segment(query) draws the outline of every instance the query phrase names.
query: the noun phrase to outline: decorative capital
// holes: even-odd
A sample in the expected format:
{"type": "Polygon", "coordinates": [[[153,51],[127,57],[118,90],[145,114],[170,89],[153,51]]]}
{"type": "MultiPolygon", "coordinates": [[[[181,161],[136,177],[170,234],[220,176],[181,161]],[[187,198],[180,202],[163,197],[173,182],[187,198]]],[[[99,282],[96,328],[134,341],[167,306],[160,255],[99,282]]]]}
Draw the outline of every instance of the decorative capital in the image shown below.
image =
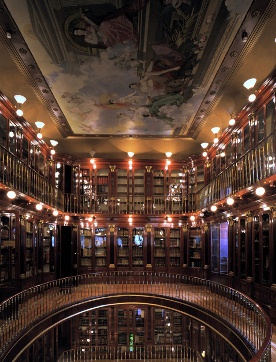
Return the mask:
{"type": "Polygon", "coordinates": [[[152,228],[152,225],[148,224],[146,226],[146,232],[151,232],[152,228]]]}
{"type": "Polygon", "coordinates": [[[109,225],[110,232],[114,232],[115,228],[115,225],[109,225]]]}
{"type": "Polygon", "coordinates": [[[233,226],[234,222],[233,217],[229,217],[228,216],[227,221],[229,225],[229,226],[233,226]]]}
{"type": "Polygon", "coordinates": [[[152,166],[145,166],[146,171],[147,173],[151,172],[152,166]]]}
{"type": "Polygon", "coordinates": [[[252,112],[248,115],[249,120],[252,120],[254,118],[255,114],[256,113],[252,112]]]}
{"type": "Polygon", "coordinates": [[[188,223],[184,223],[182,226],[182,231],[184,232],[188,230],[188,223]]]}
{"type": "Polygon", "coordinates": [[[115,171],[116,167],[116,165],[109,165],[110,171],[113,172],[115,171]]]}
{"type": "Polygon", "coordinates": [[[253,216],[251,212],[247,212],[249,213],[246,213],[247,220],[248,222],[252,222],[253,220],[253,216]]]}
{"type": "Polygon", "coordinates": [[[274,207],[272,207],[271,210],[272,216],[273,218],[276,217],[276,208],[274,207]]]}

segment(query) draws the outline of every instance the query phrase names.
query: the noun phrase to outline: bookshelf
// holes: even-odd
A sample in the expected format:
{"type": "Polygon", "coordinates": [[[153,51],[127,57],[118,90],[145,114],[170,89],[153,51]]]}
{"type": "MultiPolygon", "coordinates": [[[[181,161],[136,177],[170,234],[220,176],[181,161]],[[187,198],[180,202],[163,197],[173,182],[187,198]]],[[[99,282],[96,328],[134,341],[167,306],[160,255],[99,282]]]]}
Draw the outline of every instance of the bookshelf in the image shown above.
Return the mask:
{"type": "Polygon", "coordinates": [[[128,186],[128,171],[125,169],[118,169],[117,172],[117,191],[116,206],[116,210],[121,214],[126,214],[128,211],[128,197],[129,193],[128,186]]]}
{"type": "Polygon", "coordinates": [[[182,259],[181,258],[181,229],[179,228],[170,228],[169,231],[169,263],[170,269],[175,268],[179,268],[183,263],[182,259]]]}
{"type": "Polygon", "coordinates": [[[80,267],[92,267],[92,259],[93,251],[92,253],[93,248],[92,241],[92,230],[89,228],[80,228],[79,234],[80,246],[80,267]]]}
{"type": "Polygon", "coordinates": [[[200,228],[198,227],[191,227],[189,231],[189,266],[193,268],[193,267],[200,268],[202,267],[202,233],[200,228]]]}
{"type": "Polygon", "coordinates": [[[262,259],[263,263],[262,268],[262,283],[265,284],[269,284],[270,276],[269,271],[270,273],[270,266],[269,251],[269,247],[270,227],[269,229],[270,223],[270,216],[268,213],[264,213],[263,215],[262,213],[262,259]]]}
{"type": "Polygon", "coordinates": [[[144,264],[144,257],[143,253],[144,247],[144,229],[145,228],[142,227],[138,228],[133,228],[132,231],[132,267],[135,268],[143,268],[144,264]]]}
{"type": "Polygon", "coordinates": [[[55,224],[50,223],[48,224],[44,224],[42,228],[42,236],[43,258],[43,273],[51,273],[55,271],[55,246],[56,242],[55,231],[55,224]]]}
{"type": "Polygon", "coordinates": [[[16,218],[15,214],[11,213],[1,213],[0,220],[1,220],[0,239],[0,285],[5,283],[15,281],[15,258],[16,244],[15,246],[16,240],[15,230],[16,224],[16,218]]]}
{"type": "Polygon", "coordinates": [[[123,268],[121,269],[129,268],[130,264],[129,258],[130,258],[129,234],[129,229],[127,228],[118,227],[117,232],[117,266],[119,269],[123,268]]]}
{"type": "Polygon", "coordinates": [[[107,168],[97,169],[96,180],[96,184],[97,204],[97,211],[103,213],[107,213],[108,211],[109,190],[109,169],[107,168]]]}
{"type": "Polygon", "coordinates": [[[164,170],[154,170],[153,173],[153,204],[154,212],[158,214],[162,214],[164,212],[165,200],[164,192],[165,190],[165,181],[164,170]]]}
{"type": "Polygon", "coordinates": [[[95,229],[95,235],[94,239],[95,247],[95,268],[103,268],[107,266],[107,239],[106,228],[104,227],[98,227],[96,228],[95,229]]]}
{"type": "Polygon", "coordinates": [[[154,231],[154,238],[153,242],[154,254],[154,266],[161,270],[166,268],[167,263],[166,262],[166,229],[164,228],[155,228],[154,231]]]}

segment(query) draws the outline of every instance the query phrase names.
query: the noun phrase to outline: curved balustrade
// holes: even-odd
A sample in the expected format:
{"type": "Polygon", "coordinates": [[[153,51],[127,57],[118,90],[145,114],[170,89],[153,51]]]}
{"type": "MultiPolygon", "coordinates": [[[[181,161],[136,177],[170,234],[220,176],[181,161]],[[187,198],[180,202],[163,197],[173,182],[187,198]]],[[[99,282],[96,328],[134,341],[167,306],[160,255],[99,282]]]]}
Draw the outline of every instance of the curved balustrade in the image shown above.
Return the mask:
{"type": "Polygon", "coordinates": [[[65,307],[91,298],[122,293],[141,293],[149,295],[165,296],[190,303],[215,315],[219,316],[230,326],[233,331],[237,332],[250,348],[252,357],[251,361],[270,361],[271,325],[269,318],[256,303],[241,293],[230,288],[211,281],[187,276],[169,274],[141,272],[110,272],[76,276],[49,282],[26,290],[4,301],[0,306],[0,356],[2,356],[15,345],[15,341],[32,326],[41,319],[52,314],[56,311],[61,310],[65,307]]]}
{"type": "Polygon", "coordinates": [[[111,356],[117,356],[116,361],[127,360],[144,361],[153,360],[151,361],[168,360],[172,362],[183,362],[187,361],[192,362],[203,362],[204,360],[199,352],[189,347],[169,344],[171,345],[164,345],[160,346],[156,345],[147,345],[146,347],[140,346],[133,347],[133,351],[127,351],[124,346],[112,347],[114,346],[99,347],[81,348],[64,351],[58,360],[58,362],[74,362],[104,360],[109,360],[111,356]]]}

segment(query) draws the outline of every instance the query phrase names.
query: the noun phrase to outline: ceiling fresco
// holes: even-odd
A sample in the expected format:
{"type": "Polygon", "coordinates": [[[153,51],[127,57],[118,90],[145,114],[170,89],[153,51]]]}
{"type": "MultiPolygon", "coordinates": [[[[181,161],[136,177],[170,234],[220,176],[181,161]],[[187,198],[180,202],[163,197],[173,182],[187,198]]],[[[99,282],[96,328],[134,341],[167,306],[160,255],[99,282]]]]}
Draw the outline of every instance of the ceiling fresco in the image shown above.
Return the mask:
{"type": "Polygon", "coordinates": [[[188,135],[196,114],[223,58],[224,49],[231,44],[230,29],[237,28],[252,2],[248,0],[241,1],[163,0],[95,0],[91,1],[75,0],[52,0],[38,1],[28,0],[20,2],[11,0],[6,3],[42,73],[68,125],[69,131],[66,135],[90,135],[183,136],[188,135]]]}

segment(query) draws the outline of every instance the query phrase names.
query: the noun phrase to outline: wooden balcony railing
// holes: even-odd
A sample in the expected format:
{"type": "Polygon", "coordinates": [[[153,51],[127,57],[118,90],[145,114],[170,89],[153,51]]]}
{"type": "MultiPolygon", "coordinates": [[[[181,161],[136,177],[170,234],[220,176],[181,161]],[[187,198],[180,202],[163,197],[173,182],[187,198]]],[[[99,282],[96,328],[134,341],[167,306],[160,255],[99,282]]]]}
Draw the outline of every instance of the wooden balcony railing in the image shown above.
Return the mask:
{"type": "Polygon", "coordinates": [[[240,191],[258,183],[263,180],[276,175],[275,153],[275,134],[273,134],[267,138],[236,161],[218,175],[207,185],[198,192],[196,205],[199,210],[207,207],[240,191]]]}
{"type": "Polygon", "coordinates": [[[64,208],[64,194],[60,191],[47,180],[44,175],[40,174],[15,156],[3,147],[0,147],[0,183],[1,183],[19,192],[29,196],[37,200],[37,201],[61,210],[64,208]]]}
{"type": "Polygon", "coordinates": [[[275,155],[275,135],[273,134],[267,138],[236,161],[218,175],[207,185],[195,194],[191,193],[178,198],[168,195],[153,197],[136,196],[130,195],[124,199],[106,196],[90,195],[64,194],[54,186],[42,175],[37,172],[4,148],[0,146],[0,183],[8,186],[24,194],[28,195],[45,204],[65,212],[83,214],[91,213],[112,214],[180,214],[192,212],[206,208],[213,204],[230,196],[241,190],[258,183],[263,180],[276,175],[275,155]]]}
{"type": "MultiPolygon", "coordinates": [[[[70,313],[75,314],[90,306],[82,306],[82,303],[97,303],[97,299],[100,298],[99,303],[103,303],[103,298],[121,297],[126,298],[133,296],[139,300],[146,298],[162,298],[162,303],[166,303],[164,298],[171,301],[178,310],[183,310],[188,313],[186,308],[191,311],[191,305],[196,307],[197,319],[200,319],[200,310],[203,314],[205,324],[208,317],[216,320],[224,332],[225,340],[236,338],[230,341],[237,355],[237,361],[265,362],[271,361],[271,323],[269,318],[258,304],[238,291],[211,281],[188,276],[160,273],[138,272],[110,272],[76,276],[53,281],[25,290],[0,304],[0,360],[14,360],[14,355],[23,352],[24,348],[28,343],[23,339],[32,331],[32,342],[42,331],[37,329],[41,322],[45,323],[46,317],[53,323],[50,317],[58,315],[58,311],[62,311],[63,319],[65,307],[69,317],[70,313]],[[16,343],[21,343],[20,348],[16,343]]],[[[45,324],[41,323],[44,329],[45,324]]]]}

